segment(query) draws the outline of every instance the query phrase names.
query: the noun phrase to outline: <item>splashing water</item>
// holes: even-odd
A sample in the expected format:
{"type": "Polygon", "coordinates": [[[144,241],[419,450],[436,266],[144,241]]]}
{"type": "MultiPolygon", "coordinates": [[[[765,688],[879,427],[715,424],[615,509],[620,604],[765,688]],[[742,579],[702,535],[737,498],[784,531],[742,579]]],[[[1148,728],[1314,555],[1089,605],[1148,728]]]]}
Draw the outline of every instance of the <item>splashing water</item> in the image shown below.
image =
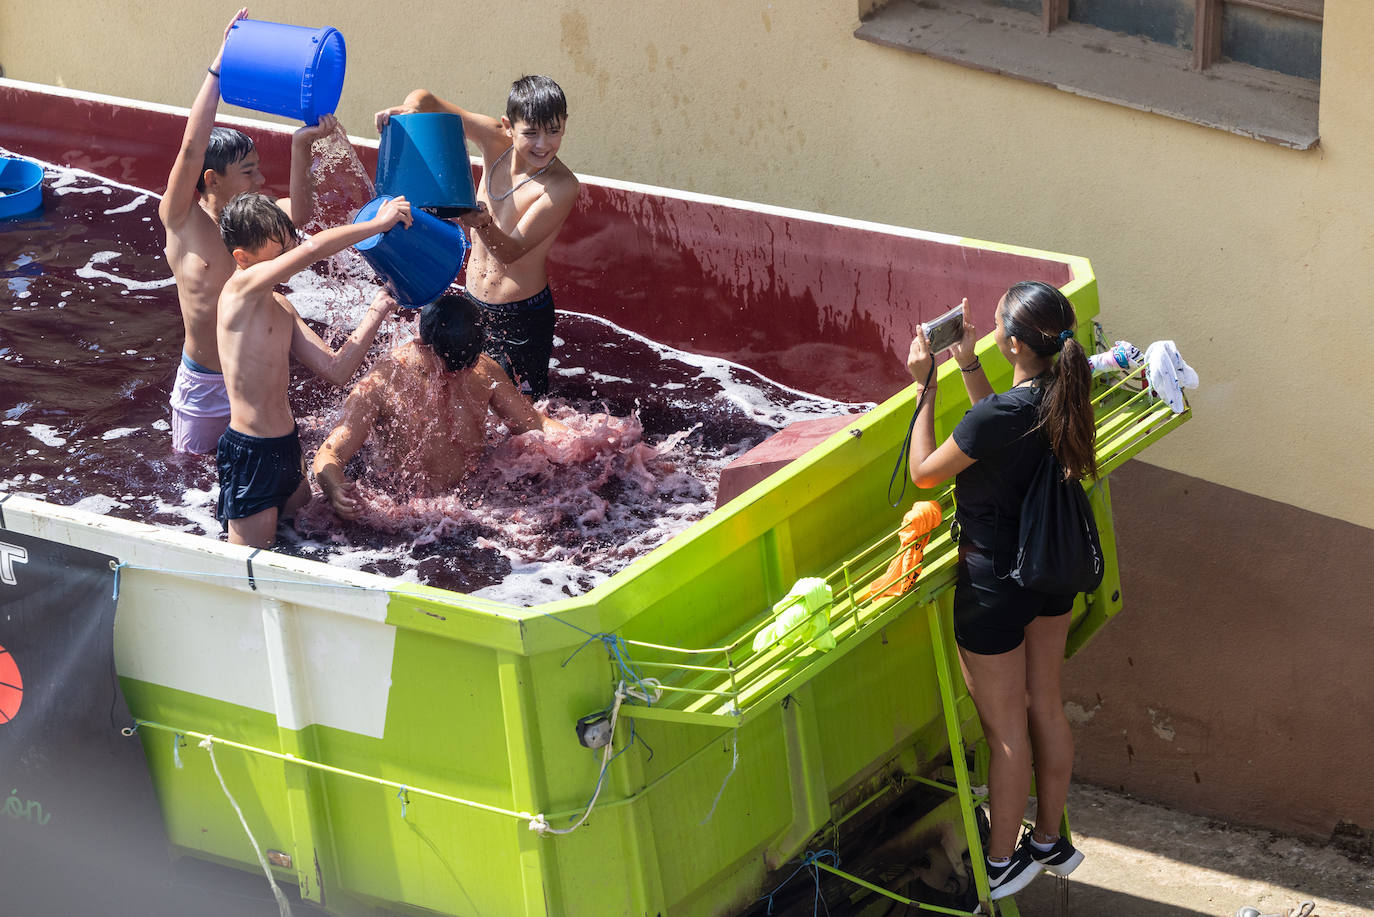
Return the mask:
{"type": "Polygon", "coordinates": [[[311,233],[350,222],[360,207],[375,196],[375,186],[340,125],[330,134],[316,141],[312,147],[312,173],[315,177],[314,188],[314,212],[310,221],[302,228],[311,233]]]}
{"type": "MultiPolygon", "coordinates": [[[[868,406],[833,401],[787,389],[731,363],[668,348],[590,315],[559,314],[549,412],[573,428],[569,435],[512,435],[491,421],[477,468],[454,492],[421,497],[396,486],[365,450],[347,471],[358,480],[366,508],[362,522],[340,523],[319,496],[280,534],[278,551],[527,605],[583,592],[711,512],[721,467],[792,420],[860,411],[868,406]]],[[[156,216],[157,195],[74,170],[48,168],[48,209],[37,218],[11,224],[0,235],[0,281],[11,292],[0,328],[0,490],[214,537],[221,531],[213,516],[217,487],[213,460],[170,451],[167,401],[183,334],[156,216]]],[[[356,323],[376,289],[365,263],[354,259],[296,276],[289,287],[292,301],[328,340],[356,323]]],[[[342,394],[295,366],[289,391],[308,456],[335,424],[342,394]]],[[[415,334],[410,321],[401,316],[385,326],[373,356],[415,334]]]]}

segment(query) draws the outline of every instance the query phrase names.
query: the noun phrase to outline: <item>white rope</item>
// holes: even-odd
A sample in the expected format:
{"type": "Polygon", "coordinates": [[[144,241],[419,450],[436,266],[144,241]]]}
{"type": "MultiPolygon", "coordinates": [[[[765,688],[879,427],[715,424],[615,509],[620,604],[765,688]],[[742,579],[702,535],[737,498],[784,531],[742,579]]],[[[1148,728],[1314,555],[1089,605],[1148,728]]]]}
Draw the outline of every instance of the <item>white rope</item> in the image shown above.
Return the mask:
{"type": "MultiPolygon", "coordinates": [[[[704,826],[711,820],[728,783],[735,772],[739,761],[738,746],[738,728],[731,729],[733,757],[731,767],[724,779],[717,793],[710,810],[704,818],[699,822],[699,826],[704,826]]],[[[734,710],[734,714],[738,715],[738,711],[734,710]]]]}
{"type": "Polygon", "coordinates": [[[663,692],[660,681],[651,677],[641,679],[638,685],[621,683],[626,695],[642,701],[651,706],[661,699],[663,692]]]}
{"type": "Polygon", "coordinates": [[[600,771],[594,793],[583,814],[577,822],[567,828],[559,829],[551,828],[542,814],[532,817],[527,826],[541,835],[563,835],[570,834],[584,824],[594,808],[605,781],[605,777],[613,752],[615,733],[619,711],[624,700],[630,692],[623,680],[616,689],[615,697],[610,716],[610,738],[604,748],[600,771]]]}
{"type": "Polygon", "coordinates": [[[287,899],[277,884],[255,838],[250,829],[241,809],[230,792],[218,767],[213,750],[213,737],[208,736],[198,744],[208,751],[213,769],[225,794],[237,815],[252,845],[258,860],[268,880],[278,905],[281,917],[291,917],[292,913],[287,899]]]}

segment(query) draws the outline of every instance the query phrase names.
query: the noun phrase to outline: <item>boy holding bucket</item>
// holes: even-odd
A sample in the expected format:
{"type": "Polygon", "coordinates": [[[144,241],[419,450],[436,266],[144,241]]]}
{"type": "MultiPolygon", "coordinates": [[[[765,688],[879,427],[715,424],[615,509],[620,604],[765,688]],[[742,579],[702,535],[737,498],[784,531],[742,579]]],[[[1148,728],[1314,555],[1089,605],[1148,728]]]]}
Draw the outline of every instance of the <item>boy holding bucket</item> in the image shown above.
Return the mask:
{"type": "Polygon", "coordinates": [[[486,350],[525,394],[537,399],[547,394],[555,315],[546,272],[546,256],[576,200],[580,186],[574,174],[557,158],[567,120],[566,100],[560,86],[546,76],[524,76],[511,85],[505,116],[499,119],[470,112],[421,88],[411,92],[402,104],[376,113],[379,132],[392,115],[419,112],[446,112],[461,116],[465,137],[477,145],[483,157],[483,175],[476,195],[479,209],[458,219],[472,231],[472,249],[467,266],[465,294],[483,313],[487,339],[486,350]]]}
{"type": "MultiPolygon", "coordinates": [[[[218,439],[229,424],[230,409],[216,343],[216,305],[222,288],[235,266],[220,237],[218,221],[223,208],[236,194],[260,189],[265,181],[252,140],[237,130],[213,126],[220,93],[219,74],[224,48],[222,43],[191,109],[180,149],[158,210],[166,232],[165,254],[175,281],[186,336],[170,401],[173,449],[200,454],[214,453],[218,439]]],[[[313,210],[313,186],[310,171],[312,142],[335,131],[338,122],[326,115],[317,125],[300,128],[292,137],[290,198],[278,202],[297,224],[308,220],[313,210]]],[[[224,36],[248,12],[241,8],[227,26],[224,36]]]]}
{"type": "Polygon", "coordinates": [[[220,490],[217,514],[232,543],[267,548],[273,544],[279,517],[292,515],[310,496],[297,429],[288,399],[289,359],[292,355],[318,375],[342,387],[359,367],[383,319],[398,306],[387,292],[378,293],[358,328],[338,350],[331,350],[303,321],[287,299],[273,289],[311,264],[400,222],[410,226],[410,206],[402,196],[387,201],[372,219],[328,229],[297,246],[294,226],[285,212],[264,195],[249,192],[230,201],[219,218],[223,242],[237,268],[219,294],[217,330],[218,347],[231,413],[229,426],[218,441],[217,456],[220,490]]]}

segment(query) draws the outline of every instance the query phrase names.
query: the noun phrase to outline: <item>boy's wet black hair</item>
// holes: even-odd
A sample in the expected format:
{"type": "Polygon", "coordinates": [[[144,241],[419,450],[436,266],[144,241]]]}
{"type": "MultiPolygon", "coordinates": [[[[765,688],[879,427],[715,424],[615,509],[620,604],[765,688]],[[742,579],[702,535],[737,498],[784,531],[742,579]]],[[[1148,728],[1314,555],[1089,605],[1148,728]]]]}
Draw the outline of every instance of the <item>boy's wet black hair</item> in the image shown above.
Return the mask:
{"type": "Polygon", "coordinates": [[[519,121],[545,128],[556,128],[567,115],[567,103],[563,92],[556,82],[547,76],[537,75],[524,75],[512,84],[505,114],[512,125],[519,121]]]}
{"type": "Polygon", "coordinates": [[[219,224],[222,238],[228,250],[242,249],[246,251],[254,251],[271,240],[278,242],[285,248],[294,240],[296,231],[292,219],[270,198],[258,192],[245,192],[234,197],[225,207],[221,214],[219,224]]]}
{"type": "Polygon", "coordinates": [[[214,127],[211,131],[203,166],[197,184],[197,191],[203,193],[205,189],[204,178],[204,170],[211,169],[224,175],[230,165],[244,158],[255,151],[255,144],[246,134],[234,129],[222,127],[214,127]]]}
{"type": "Polygon", "coordinates": [[[468,369],[475,365],[485,345],[485,335],[479,310],[473,302],[461,294],[447,293],[421,310],[419,325],[420,340],[432,349],[443,361],[448,371],[453,372],[468,369]]]}

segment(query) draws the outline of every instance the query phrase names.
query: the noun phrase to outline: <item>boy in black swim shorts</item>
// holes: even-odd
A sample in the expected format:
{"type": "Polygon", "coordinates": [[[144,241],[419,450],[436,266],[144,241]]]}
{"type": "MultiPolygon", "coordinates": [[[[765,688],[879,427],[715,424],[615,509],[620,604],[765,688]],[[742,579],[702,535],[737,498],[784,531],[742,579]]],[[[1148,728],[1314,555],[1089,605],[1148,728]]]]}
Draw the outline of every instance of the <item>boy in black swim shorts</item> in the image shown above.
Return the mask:
{"type": "Polygon", "coordinates": [[[267,197],[251,192],[233,198],[220,217],[221,235],[237,267],[219,297],[217,328],[218,348],[230,404],[229,428],[218,441],[217,460],[221,489],[217,515],[233,543],[265,548],[274,544],[279,517],[289,515],[311,497],[310,485],[305,478],[297,429],[288,399],[289,359],[293,356],[318,375],[340,387],[346,385],[363,360],[382,320],[396,309],[396,301],[383,291],[375,298],[359,327],[337,350],[329,348],[297,313],[289,301],[273,289],[307,266],[400,222],[410,225],[410,204],[401,196],[386,202],[372,220],[329,229],[314,236],[308,246],[297,246],[294,227],[289,217],[267,197]]]}
{"type": "Polygon", "coordinates": [[[534,399],[546,396],[548,389],[548,370],[551,359],[555,318],[553,296],[546,286],[542,291],[529,298],[511,303],[487,303],[478,299],[465,289],[462,295],[481,310],[486,338],[484,352],[491,356],[526,396],[534,399]]]}
{"type": "Polygon", "coordinates": [[[567,120],[567,102],[560,87],[546,76],[523,76],[511,86],[505,116],[499,119],[469,112],[422,89],[409,94],[403,104],[377,113],[376,122],[379,132],[391,115],[416,112],[447,112],[461,116],[466,139],[476,144],[483,154],[483,175],[477,190],[478,210],[458,218],[472,233],[472,248],[466,271],[467,295],[483,312],[488,340],[485,351],[499,363],[522,393],[536,399],[547,394],[555,315],[546,272],[546,256],[579,195],[579,182],[558,157],[567,120]]]}
{"type": "Polygon", "coordinates": [[[216,516],[227,529],[228,520],[247,518],[271,509],[281,512],[304,481],[304,461],[298,433],[294,426],[291,433],[280,437],[266,438],[250,436],[229,428],[220,437],[216,454],[220,488],[216,516]]]}

